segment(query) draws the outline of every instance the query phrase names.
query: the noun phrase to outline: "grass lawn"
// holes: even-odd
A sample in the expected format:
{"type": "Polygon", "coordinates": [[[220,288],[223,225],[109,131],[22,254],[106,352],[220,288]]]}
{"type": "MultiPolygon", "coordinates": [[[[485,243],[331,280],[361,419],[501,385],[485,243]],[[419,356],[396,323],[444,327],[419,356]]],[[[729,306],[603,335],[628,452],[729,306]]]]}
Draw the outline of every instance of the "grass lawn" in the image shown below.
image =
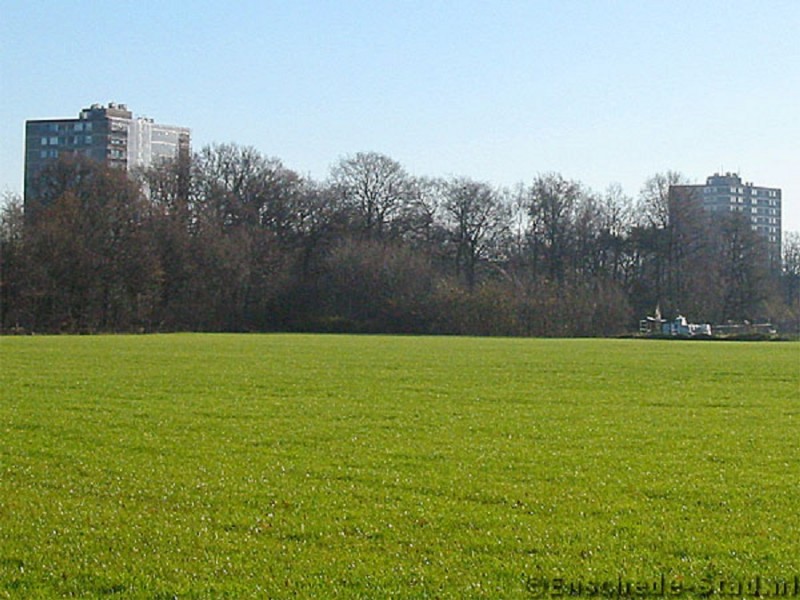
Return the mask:
{"type": "Polygon", "coordinates": [[[800,344],[599,340],[552,340],[286,335],[184,335],[0,338],[0,597],[246,598],[251,597],[549,598],[569,584],[586,596],[659,594],[696,598],[713,588],[720,597],[747,597],[747,587],[790,592],[800,571],[800,344]]]}

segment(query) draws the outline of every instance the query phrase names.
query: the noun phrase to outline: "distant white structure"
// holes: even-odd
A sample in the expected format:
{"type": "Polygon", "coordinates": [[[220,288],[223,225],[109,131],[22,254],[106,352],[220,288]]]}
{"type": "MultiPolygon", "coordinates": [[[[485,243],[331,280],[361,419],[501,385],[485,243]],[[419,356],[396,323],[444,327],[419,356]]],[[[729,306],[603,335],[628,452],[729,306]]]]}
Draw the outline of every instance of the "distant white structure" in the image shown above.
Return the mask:
{"type": "Polygon", "coordinates": [[[660,335],[691,337],[698,336],[712,336],[712,331],[711,325],[707,323],[701,324],[689,323],[685,316],[679,315],[674,320],[666,320],[662,318],[660,306],[657,306],[653,317],[649,316],[640,321],[640,333],[653,335],[662,334],[660,335]]]}
{"type": "Polygon", "coordinates": [[[691,337],[699,335],[708,336],[712,335],[711,325],[707,323],[703,324],[688,323],[687,319],[683,315],[678,315],[674,320],[663,322],[661,330],[662,334],[674,336],[686,336],[691,337]]]}

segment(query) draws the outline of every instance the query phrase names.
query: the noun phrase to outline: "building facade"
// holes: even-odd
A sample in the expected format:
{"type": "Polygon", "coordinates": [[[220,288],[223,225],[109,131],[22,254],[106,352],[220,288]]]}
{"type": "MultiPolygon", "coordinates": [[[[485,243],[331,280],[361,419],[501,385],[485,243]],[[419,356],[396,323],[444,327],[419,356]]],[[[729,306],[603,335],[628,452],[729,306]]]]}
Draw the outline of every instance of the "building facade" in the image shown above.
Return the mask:
{"type": "Polygon", "coordinates": [[[737,213],[744,215],[749,221],[752,229],[762,236],[766,242],[771,260],[779,262],[781,254],[782,208],[781,188],[757,186],[750,182],[744,182],[737,173],[716,173],[707,178],[704,185],[688,185],[672,186],[670,191],[686,198],[690,197],[699,201],[704,209],[713,219],[726,214],[737,213]]]}
{"type": "Polygon", "coordinates": [[[110,103],[106,106],[95,104],[80,111],[78,118],[31,120],[26,121],[25,140],[25,187],[24,196],[26,205],[37,196],[37,179],[42,169],[64,155],[81,155],[109,166],[132,172],[138,168],[146,168],[163,160],[176,158],[190,153],[190,132],[188,128],[157,124],[151,119],[136,116],[123,104],[110,103]]]}

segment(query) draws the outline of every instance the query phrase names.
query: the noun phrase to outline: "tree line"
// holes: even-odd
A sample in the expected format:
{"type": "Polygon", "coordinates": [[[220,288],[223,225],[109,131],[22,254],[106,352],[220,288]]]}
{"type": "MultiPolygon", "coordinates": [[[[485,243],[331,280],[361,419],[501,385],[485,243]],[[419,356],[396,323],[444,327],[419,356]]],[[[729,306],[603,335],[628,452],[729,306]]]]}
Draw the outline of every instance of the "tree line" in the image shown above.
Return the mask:
{"type": "Polygon", "coordinates": [[[307,331],[546,336],[604,336],[628,332],[658,305],[666,316],[681,313],[698,322],[771,321],[786,330],[800,329],[800,235],[786,235],[782,260],[769,260],[765,244],[738,212],[712,220],[696,199],[670,194],[670,187],[686,180],[672,171],[648,178],[637,199],[626,196],[618,185],[599,193],[556,173],[542,174],[509,190],[467,177],[429,178],[412,176],[397,161],[379,153],[360,153],[339,159],[324,182],[302,176],[252,148],[225,144],[207,146],[196,153],[137,173],[135,177],[77,156],[64,156],[40,173],[37,198],[24,207],[19,197],[7,197],[0,220],[0,316],[4,332],[307,331]]]}

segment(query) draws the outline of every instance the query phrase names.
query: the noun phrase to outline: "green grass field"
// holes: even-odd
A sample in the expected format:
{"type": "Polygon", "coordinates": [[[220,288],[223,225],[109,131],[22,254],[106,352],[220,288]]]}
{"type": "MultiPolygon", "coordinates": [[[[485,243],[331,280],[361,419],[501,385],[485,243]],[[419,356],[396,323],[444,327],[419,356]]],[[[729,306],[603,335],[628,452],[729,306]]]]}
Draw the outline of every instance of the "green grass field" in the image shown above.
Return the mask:
{"type": "Polygon", "coordinates": [[[662,575],[672,597],[698,597],[713,587],[720,597],[748,597],[746,586],[790,593],[800,569],[800,344],[597,340],[550,340],[272,335],[167,335],[0,338],[0,597],[246,598],[286,597],[519,598],[558,595],[560,577],[587,596],[659,595],[662,575]]]}

